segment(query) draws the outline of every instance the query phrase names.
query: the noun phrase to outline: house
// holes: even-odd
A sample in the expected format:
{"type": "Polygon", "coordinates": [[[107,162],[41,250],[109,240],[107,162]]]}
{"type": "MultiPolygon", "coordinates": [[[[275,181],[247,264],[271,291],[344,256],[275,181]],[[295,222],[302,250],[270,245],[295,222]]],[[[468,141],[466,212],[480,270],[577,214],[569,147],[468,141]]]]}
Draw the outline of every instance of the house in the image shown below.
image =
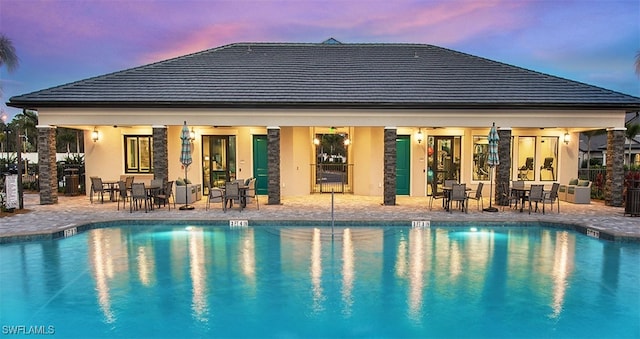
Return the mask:
{"type": "MultiPolygon", "coordinates": [[[[56,167],[50,152],[55,150],[55,128],[59,126],[84,129],[86,175],[113,179],[123,175],[175,179],[186,174],[179,161],[181,128],[185,120],[194,135],[192,145],[194,161],[188,168],[188,177],[194,182],[215,185],[234,178],[258,177],[258,194],[267,195],[269,204],[279,204],[282,196],[305,195],[333,190],[360,195],[380,196],[384,204],[393,205],[397,195],[426,196],[440,189],[444,179],[456,179],[473,186],[490,180],[490,170],[486,162],[488,131],[494,122],[499,128],[500,165],[495,168],[496,183],[519,179],[535,183],[566,182],[578,174],[579,132],[607,128],[609,156],[607,173],[621,178],[625,114],[640,109],[640,98],[431,45],[390,43],[348,44],[331,39],[323,43],[236,43],[10,98],[9,106],[38,110],[41,204],[57,203],[56,167]],[[346,161],[323,162],[318,155],[326,153],[329,157],[344,156],[346,161]]],[[[611,205],[622,205],[620,184],[611,183],[611,205]]]]}

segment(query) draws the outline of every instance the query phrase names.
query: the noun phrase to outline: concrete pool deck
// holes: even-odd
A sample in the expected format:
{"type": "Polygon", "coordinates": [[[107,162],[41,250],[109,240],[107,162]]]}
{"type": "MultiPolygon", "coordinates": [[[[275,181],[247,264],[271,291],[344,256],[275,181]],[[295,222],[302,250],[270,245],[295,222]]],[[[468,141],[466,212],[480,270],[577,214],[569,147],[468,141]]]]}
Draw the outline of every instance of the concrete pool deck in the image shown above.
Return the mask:
{"type": "MultiPolygon", "coordinates": [[[[253,221],[331,221],[331,194],[323,194],[283,198],[280,205],[266,205],[267,198],[261,195],[259,211],[253,203],[242,211],[234,209],[223,212],[220,203],[212,203],[210,210],[205,210],[206,197],[194,203],[195,209],[188,211],[164,207],[147,213],[140,211],[129,212],[129,208],[117,210],[117,203],[113,202],[97,203],[91,204],[87,196],[60,196],[57,205],[39,205],[39,196],[35,194],[24,194],[24,210],[0,218],[0,243],[19,241],[45,237],[63,230],[91,223],[124,220],[156,220],[160,221],[181,220],[208,221],[215,220],[222,221],[239,219],[253,221]]],[[[546,214],[532,212],[530,216],[527,209],[522,213],[518,210],[507,207],[503,211],[501,205],[496,213],[478,211],[474,200],[470,202],[468,215],[456,209],[450,213],[442,209],[441,200],[434,201],[432,211],[428,209],[429,197],[419,197],[397,196],[396,206],[383,206],[381,197],[359,196],[347,194],[334,194],[334,217],[336,221],[388,221],[392,222],[422,220],[429,220],[434,223],[461,221],[495,222],[502,224],[513,222],[558,223],[578,226],[583,233],[588,229],[597,231],[603,234],[602,238],[625,241],[640,241],[640,218],[624,216],[624,208],[606,206],[603,202],[595,201],[588,205],[580,205],[560,202],[560,213],[555,209],[551,212],[546,205],[546,214]]],[[[484,206],[488,208],[488,198],[484,198],[484,206]]]]}

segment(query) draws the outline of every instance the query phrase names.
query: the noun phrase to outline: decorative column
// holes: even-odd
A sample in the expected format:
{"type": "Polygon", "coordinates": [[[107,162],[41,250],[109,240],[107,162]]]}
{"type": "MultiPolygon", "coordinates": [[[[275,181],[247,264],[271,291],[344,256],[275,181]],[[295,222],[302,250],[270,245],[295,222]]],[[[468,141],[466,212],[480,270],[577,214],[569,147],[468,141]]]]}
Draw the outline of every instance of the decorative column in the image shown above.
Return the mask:
{"type": "Polygon", "coordinates": [[[502,189],[503,183],[509,183],[511,179],[510,175],[512,164],[511,154],[510,149],[511,151],[512,130],[508,126],[503,128],[498,128],[499,141],[498,146],[498,153],[500,164],[496,166],[495,171],[493,194],[496,204],[501,206],[508,205],[508,201],[507,198],[502,196],[502,189]]]}
{"type": "Polygon", "coordinates": [[[619,207],[623,206],[624,172],[624,152],[625,134],[626,128],[612,128],[607,130],[607,143],[606,166],[605,197],[605,205],[619,207]]]}
{"type": "Polygon", "coordinates": [[[47,125],[37,125],[38,133],[38,155],[40,198],[40,205],[58,204],[58,182],[57,175],[56,152],[56,127],[47,125]]]}
{"type": "Polygon", "coordinates": [[[152,125],[153,131],[153,159],[154,179],[161,179],[168,180],[168,136],[167,127],[163,125],[152,125]]]}
{"type": "Polygon", "coordinates": [[[280,127],[267,127],[267,151],[268,173],[268,205],[277,205],[281,203],[280,178],[280,127]]]}
{"type": "Polygon", "coordinates": [[[396,127],[385,127],[384,134],[384,183],[383,185],[384,205],[396,205],[396,184],[397,156],[397,131],[396,127]]]}

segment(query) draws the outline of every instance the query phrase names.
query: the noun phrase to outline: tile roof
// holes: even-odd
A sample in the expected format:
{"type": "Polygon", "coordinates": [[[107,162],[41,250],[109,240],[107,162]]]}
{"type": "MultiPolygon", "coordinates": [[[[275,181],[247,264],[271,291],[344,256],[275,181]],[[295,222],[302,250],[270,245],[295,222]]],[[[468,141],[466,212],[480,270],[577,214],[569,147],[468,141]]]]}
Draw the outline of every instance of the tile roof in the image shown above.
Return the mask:
{"type": "Polygon", "coordinates": [[[320,107],[394,107],[435,108],[497,108],[576,107],[640,109],[640,98],[431,45],[419,44],[373,44],[237,43],[84,80],[10,98],[9,106],[30,108],[47,107],[277,107],[299,106],[320,107]]]}

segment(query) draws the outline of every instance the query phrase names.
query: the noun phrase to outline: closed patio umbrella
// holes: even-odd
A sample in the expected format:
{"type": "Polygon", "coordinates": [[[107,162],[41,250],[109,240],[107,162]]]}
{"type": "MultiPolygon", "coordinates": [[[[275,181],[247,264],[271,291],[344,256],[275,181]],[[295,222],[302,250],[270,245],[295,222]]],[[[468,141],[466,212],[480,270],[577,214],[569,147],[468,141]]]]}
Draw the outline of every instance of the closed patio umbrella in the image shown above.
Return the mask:
{"type": "MultiPolygon", "coordinates": [[[[187,174],[188,166],[192,163],[191,144],[191,139],[189,129],[185,120],[183,126],[181,133],[180,140],[181,138],[181,148],[180,161],[184,167],[185,171],[185,181],[187,181],[187,174]]],[[[195,208],[188,204],[188,194],[186,194],[185,205],[180,207],[181,210],[191,210],[195,208]]]]}
{"type": "Polygon", "coordinates": [[[491,168],[490,179],[490,206],[483,211],[492,212],[497,212],[498,208],[492,207],[493,183],[493,178],[495,171],[495,166],[499,165],[498,146],[499,137],[497,131],[494,121],[487,138],[488,142],[488,152],[487,165],[491,168]]]}

